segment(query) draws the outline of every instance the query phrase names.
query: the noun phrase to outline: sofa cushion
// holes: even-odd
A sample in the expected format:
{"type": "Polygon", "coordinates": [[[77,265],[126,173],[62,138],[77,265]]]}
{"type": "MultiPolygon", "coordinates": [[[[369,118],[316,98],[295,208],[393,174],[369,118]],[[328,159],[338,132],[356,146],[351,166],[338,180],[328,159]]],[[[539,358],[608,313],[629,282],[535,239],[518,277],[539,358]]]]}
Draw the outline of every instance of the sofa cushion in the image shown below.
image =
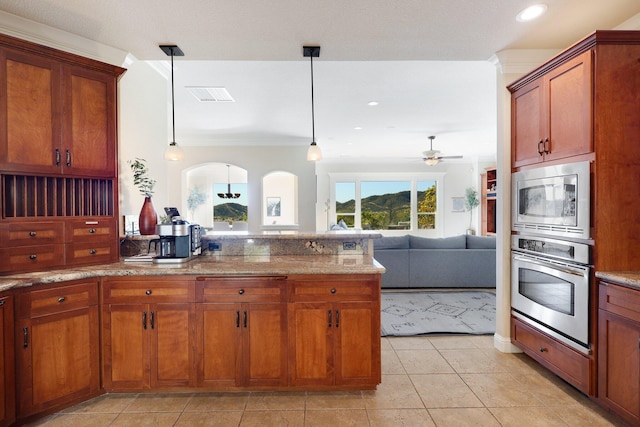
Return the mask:
{"type": "Polygon", "coordinates": [[[409,238],[408,234],[403,236],[391,236],[379,238],[374,240],[374,249],[409,249],[409,238]]]}
{"type": "Polygon", "coordinates": [[[467,249],[496,249],[496,238],[493,236],[485,236],[467,235],[466,238],[467,249]]]}
{"type": "Polygon", "coordinates": [[[444,238],[429,238],[414,236],[409,236],[410,249],[466,249],[466,235],[460,235],[444,238]]]}

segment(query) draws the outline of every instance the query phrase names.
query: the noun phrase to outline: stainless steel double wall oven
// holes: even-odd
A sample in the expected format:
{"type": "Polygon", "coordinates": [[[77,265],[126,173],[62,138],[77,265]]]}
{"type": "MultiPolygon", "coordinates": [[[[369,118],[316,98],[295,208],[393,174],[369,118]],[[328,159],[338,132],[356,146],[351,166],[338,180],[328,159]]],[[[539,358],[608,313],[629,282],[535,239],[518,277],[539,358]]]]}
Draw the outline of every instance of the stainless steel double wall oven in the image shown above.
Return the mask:
{"type": "Polygon", "coordinates": [[[512,235],[511,250],[511,288],[512,314],[523,321],[547,333],[568,345],[584,353],[589,353],[591,345],[589,338],[589,305],[591,266],[589,238],[590,234],[590,185],[589,162],[579,162],[568,164],[542,167],[514,173],[512,178],[513,194],[512,230],[518,234],[512,235]]]}

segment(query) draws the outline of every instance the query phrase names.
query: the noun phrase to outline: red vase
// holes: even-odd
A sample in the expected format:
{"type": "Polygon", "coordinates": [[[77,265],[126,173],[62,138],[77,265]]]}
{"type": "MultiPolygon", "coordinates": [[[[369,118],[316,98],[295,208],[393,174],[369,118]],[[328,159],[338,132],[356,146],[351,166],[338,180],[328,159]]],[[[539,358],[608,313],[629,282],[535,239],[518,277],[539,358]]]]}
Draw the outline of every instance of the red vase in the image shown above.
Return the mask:
{"type": "Polygon", "coordinates": [[[139,217],[139,229],[141,235],[151,235],[155,234],[156,230],[157,219],[157,215],[152,202],[151,197],[146,197],[142,207],[139,217]]]}

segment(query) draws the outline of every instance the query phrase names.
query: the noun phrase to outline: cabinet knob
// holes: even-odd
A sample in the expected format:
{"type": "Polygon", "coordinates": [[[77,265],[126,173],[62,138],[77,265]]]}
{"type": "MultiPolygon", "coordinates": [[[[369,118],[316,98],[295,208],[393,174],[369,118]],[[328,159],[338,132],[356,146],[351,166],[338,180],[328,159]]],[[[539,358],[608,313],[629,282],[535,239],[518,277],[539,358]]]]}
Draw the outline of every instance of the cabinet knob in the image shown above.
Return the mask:
{"type": "Polygon", "coordinates": [[[35,260],[37,259],[37,255],[33,254],[29,256],[30,261],[31,260],[35,260]]]}
{"type": "Polygon", "coordinates": [[[245,289],[241,289],[237,292],[241,295],[243,295],[245,291],[243,290],[245,289]]]}
{"type": "Polygon", "coordinates": [[[63,296],[58,298],[58,303],[63,303],[66,299],[67,298],[63,296]]]}
{"type": "Polygon", "coordinates": [[[95,255],[97,251],[94,249],[92,249],[89,251],[90,255],[95,255]]]}
{"type": "Polygon", "coordinates": [[[37,236],[37,232],[35,231],[30,231],[29,234],[30,237],[35,237],[37,236]]]}
{"type": "Polygon", "coordinates": [[[334,294],[338,291],[334,288],[333,288],[330,290],[331,294],[334,294]]]}
{"type": "Polygon", "coordinates": [[[540,347],[539,351],[543,353],[548,351],[547,348],[541,347],[540,347]]]}
{"type": "Polygon", "coordinates": [[[89,231],[90,234],[94,234],[96,233],[96,229],[94,228],[90,228],[89,231]]]}
{"type": "Polygon", "coordinates": [[[146,295],[150,295],[152,294],[152,290],[146,290],[145,293],[146,295]]]}

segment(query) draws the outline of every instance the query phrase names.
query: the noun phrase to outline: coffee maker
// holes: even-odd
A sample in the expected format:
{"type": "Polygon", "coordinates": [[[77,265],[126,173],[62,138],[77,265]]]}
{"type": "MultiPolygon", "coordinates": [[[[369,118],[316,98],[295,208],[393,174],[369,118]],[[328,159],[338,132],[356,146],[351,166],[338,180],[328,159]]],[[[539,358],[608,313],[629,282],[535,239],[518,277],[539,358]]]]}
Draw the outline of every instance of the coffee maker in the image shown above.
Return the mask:
{"type": "Polygon", "coordinates": [[[164,208],[167,215],[171,217],[171,224],[156,224],[156,233],[160,237],[157,239],[152,239],[149,243],[149,251],[154,244],[155,246],[156,255],[153,259],[153,263],[178,263],[187,262],[193,257],[201,254],[201,238],[203,230],[199,224],[190,224],[181,218],[176,208],[164,208]]]}

